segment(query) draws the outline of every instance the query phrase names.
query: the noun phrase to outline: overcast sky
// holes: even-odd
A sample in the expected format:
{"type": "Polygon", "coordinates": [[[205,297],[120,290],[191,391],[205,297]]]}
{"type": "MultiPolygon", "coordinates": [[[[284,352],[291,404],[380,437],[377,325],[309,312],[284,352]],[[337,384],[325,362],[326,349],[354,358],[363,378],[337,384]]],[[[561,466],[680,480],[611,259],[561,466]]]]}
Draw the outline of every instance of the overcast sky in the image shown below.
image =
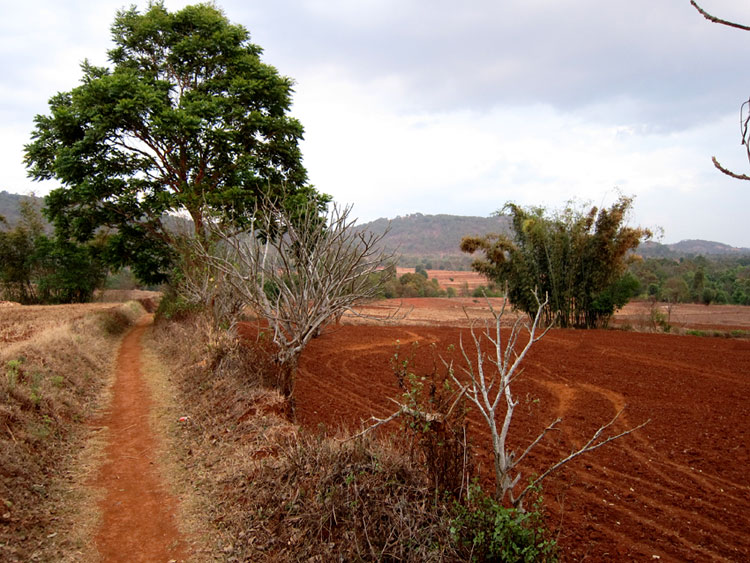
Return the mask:
{"type": "MultiPolygon", "coordinates": [[[[304,158],[311,182],[341,203],[352,203],[360,222],[417,212],[487,216],[508,201],[554,208],[573,198],[598,205],[612,204],[619,192],[637,197],[631,224],[664,229],[663,243],[698,237],[750,248],[750,182],[730,179],[713,168],[711,155],[736,172],[748,173],[750,167],[740,142],[739,107],[750,95],[750,33],[707,22],[686,0],[375,0],[225,0],[217,4],[232,22],[244,25],[264,51],[263,60],[296,81],[293,114],[305,125],[304,158]]],[[[45,195],[55,184],[28,181],[22,160],[36,114],[47,113],[47,101],[55,92],[73,89],[80,78],[79,64],[84,58],[105,65],[115,11],[132,3],[118,0],[0,0],[0,172],[0,190],[45,195]]],[[[719,17],[750,24],[750,3],[746,0],[701,0],[702,8],[719,17]]],[[[166,0],[165,5],[173,11],[193,2],[166,0]]]]}

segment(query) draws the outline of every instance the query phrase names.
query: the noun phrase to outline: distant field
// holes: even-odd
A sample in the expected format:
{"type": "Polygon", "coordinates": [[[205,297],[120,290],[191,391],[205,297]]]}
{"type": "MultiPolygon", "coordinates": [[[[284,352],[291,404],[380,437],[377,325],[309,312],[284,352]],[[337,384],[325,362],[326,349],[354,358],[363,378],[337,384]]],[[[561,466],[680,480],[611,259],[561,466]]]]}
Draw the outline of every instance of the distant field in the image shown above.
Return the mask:
{"type": "MultiPolygon", "coordinates": [[[[481,285],[488,285],[487,279],[483,276],[475,272],[471,271],[441,270],[426,270],[429,279],[437,279],[440,286],[444,289],[452,287],[458,292],[463,287],[467,287],[470,291],[481,285]]],[[[400,276],[406,273],[414,273],[414,268],[409,268],[397,267],[397,275],[400,276]]]]}
{"type": "Polygon", "coordinates": [[[31,305],[25,306],[0,300],[0,344],[18,342],[29,339],[36,334],[80,318],[92,311],[110,309],[127,300],[151,298],[158,295],[158,292],[136,291],[124,291],[115,290],[104,292],[99,301],[91,303],[62,305],[31,305]]]}

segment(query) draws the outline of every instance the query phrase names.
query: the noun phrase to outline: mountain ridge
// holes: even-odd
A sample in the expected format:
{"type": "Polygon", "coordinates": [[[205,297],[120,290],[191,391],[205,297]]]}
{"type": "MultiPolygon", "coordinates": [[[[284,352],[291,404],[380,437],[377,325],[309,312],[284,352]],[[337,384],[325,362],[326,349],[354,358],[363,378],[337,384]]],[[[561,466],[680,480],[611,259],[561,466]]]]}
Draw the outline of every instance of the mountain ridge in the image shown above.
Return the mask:
{"type": "MultiPolygon", "coordinates": [[[[391,219],[381,218],[355,226],[360,230],[367,230],[380,234],[390,228],[383,241],[387,250],[398,253],[398,266],[413,267],[419,264],[433,267],[427,269],[469,269],[473,258],[460,251],[460,241],[465,236],[481,236],[491,233],[510,234],[510,221],[508,216],[491,216],[487,217],[440,214],[411,213],[391,219]]],[[[686,239],[676,243],[664,244],[653,241],[644,242],[636,252],[645,257],[676,258],[702,255],[707,256],[736,256],[750,254],[750,248],[739,248],[724,243],[699,239],[686,239]]],[[[6,219],[8,226],[13,227],[20,218],[19,203],[24,200],[42,205],[42,198],[12,193],[2,190],[0,194],[0,215],[6,219]]]]}

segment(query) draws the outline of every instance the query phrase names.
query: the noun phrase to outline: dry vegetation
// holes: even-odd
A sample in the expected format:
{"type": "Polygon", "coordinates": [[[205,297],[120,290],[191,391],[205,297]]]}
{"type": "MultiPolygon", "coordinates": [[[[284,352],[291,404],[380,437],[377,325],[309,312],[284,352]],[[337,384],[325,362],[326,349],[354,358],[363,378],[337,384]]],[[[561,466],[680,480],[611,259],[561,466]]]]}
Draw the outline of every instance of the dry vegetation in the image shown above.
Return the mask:
{"type": "Polygon", "coordinates": [[[129,290],[108,290],[97,295],[97,301],[93,303],[62,305],[38,305],[24,306],[16,303],[5,301],[0,301],[0,350],[5,349],[6,344],[30,340],[37,334],[77,320],[92,312],[111,309],[121,303],[131,300],[136,300],[147,303],[156,301],[158,292],[129,290]]]}
{"type": "Polygon", "coordinates": [[[107,384],[116,348],[122,334],[144,311],[142,304],[131,302],[120,306],[108,305],[103,309],[98,305],[46,307],[3,307],[3,326],[9,326],[9,319],[24,328],[24,339],[11,343],[5,342],[0,350],[0,513],[0,559],[4,561],[76,560],[81,539],[70,533],[73,516],[70,504],[75,460],[87,434],[84,422],[97,405],[107,384]]]}
{"type": "Polygon", "coordinates": [[[286,402],[277,392],[262,388],[263,373],[271,369],[266,356],[254,349],[242,347],[228,355],[213,372],[195,342],[196,320],[184,320],[180,323],[157,322],[150,347],[169,365],[177,404],[182,405],[184,418],[174,434],[178,460],[189,483],[181,488],[198,492],[191,519],[208,521],[208,529],[203,525],[205,550],[199,557],[235,561],[326,561],[343,560],[456,561],[471,560],[473,546],[461,542],[450,530],[453,525],[460,535],[474,513],[467,503],[462,521],[457,520],[457,505],[448,499],[439,502],[431,484],[436,480],[429,474],[417,448],[366,438],[346,441],[305,431],[288,422],[286,402]]]}

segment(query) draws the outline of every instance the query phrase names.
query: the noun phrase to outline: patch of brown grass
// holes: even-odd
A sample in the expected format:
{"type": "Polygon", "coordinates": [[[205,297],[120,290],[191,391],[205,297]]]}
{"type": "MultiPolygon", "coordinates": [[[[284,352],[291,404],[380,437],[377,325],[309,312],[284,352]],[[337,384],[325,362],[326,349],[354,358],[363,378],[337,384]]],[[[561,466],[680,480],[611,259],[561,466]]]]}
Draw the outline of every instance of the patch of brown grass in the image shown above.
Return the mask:
{"type": "Polygon", "coordinates": [[[14,343],[24,341],[29,341],[36,335],[80,319],[91,312],[111,309],[117,306],[111,303],[88,303],[86,304],[60,305],[32,305],[28,306],[17,304],[3,307],[0,316],[0,344],[5,350],[5,344],[14,343]]]}
{"type": "Polygon", "coordinates": [[[249,348],[239,348],[212,372],[196,339],[195,320],[178,323],[157,323],[150,338],[151,348],[158,351],[162,362],[169,365],[177,405],[182,405],[184,421],[174,425],[171,436],[175,455],[188,482],[181,486],[181,491],[193,491],[189,517],[193,529],[204,529],[202,558],[232,561],[290,561],[377,560],[432,561],[461,560],[468,555],[451,543],[449,503],[438,502],[421,463],[389,443],[366,439],[346,441],[307,434],[286,419],[287,406],[280,394],[262,387],[264,358],[249,348]]]}
{"type": "Polygon", "coordinates": [[[69,534],[72,515],[65,505],[69,503],[74,460],[85,436],[84,421],[95,407],[108,380],[120,336],[144,311],[140,304],[133,302],[116,307],[109,305],[105,309],[89,306],[23,307],[21,311],[11,310],[20,324],[31,327],[24,340],[5,345],[0,352],[0,496],[0,561],[59,560],[80,560],[76,553],[81,548],[80,539],[69,534]]]}

